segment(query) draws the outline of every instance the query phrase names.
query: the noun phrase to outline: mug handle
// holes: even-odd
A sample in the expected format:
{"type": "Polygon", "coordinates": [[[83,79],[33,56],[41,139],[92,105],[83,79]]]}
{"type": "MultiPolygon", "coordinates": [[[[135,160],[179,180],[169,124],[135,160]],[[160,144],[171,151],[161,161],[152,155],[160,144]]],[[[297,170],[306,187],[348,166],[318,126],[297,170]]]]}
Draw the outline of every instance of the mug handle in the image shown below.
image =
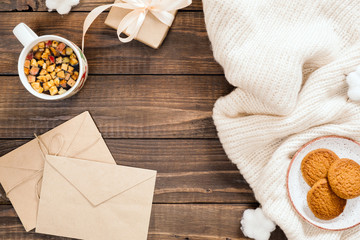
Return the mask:
{"type": "Polygon", "coordinates": [[[24,47],[28,46],[29,44],[37,38],[38,38],[38,35],[34,32],[24,23],[19,23],[13,30],[13,32],[17,39],[21,42],[24,47]]]}

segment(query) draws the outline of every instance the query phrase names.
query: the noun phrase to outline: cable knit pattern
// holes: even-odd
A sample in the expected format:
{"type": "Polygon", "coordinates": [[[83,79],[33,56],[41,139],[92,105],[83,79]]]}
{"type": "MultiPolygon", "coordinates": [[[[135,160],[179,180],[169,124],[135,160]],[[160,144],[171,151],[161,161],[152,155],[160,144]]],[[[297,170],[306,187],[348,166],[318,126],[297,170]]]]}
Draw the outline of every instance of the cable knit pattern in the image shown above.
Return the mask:
{"type": "Polygon", "coordinates": [[[293,209],[287,196],[286,187],[286,173],[293,154],[305,143],[317,137],[327,135],[338,135],[360,140],[360,112],[359,103],[347,102],[345,75],[354,70],[360,63],[360,1],[348,0],[258,0],[254,1],[242,0],[203,0],[206,26],[216,59],[224,69],[227,80],[237,88],[227,96],[220,98],[215,104],[213,116],[220,140],[228,156],[237,166],[254,191],[256,199],[261,203],[264,212],[281,227],[289,239],[322,239],[326,240],[351,239],[360,239],[360,226],[344,231],[328,231],[317,228],[302,220],[293,209]]]}

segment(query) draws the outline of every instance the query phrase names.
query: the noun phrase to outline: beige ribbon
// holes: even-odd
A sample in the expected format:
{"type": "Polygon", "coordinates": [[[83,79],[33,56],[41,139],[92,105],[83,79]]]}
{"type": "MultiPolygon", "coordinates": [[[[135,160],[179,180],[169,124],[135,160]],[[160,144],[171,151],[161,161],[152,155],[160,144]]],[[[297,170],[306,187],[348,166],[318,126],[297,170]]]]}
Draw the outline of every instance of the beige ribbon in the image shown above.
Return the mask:
{"type": "Polygon", "coordinates": [[[96,18],[104,11],[112,6],[132,10],[132,11],[125,16],[122,20],[118,26],[117,31],[118,38],[121,42],[126,43],[132,41],[137,35],[143,23],[148,12],[150,12],[160,21],[170,27],[174,19],[174,15],[169,12],[175,10],[184,8],[188,6],[192,3],[192,0],[123,0],[117,3],[104,5],[97,7],[90,12],[86,18],[84,22],[83,29],[82,44],[82,48],[84,51],[84,38],[86,33],[88,29],[96,18]],[[128,37],[124,38],[119,35],[126,30],[129,35],[128,37]]]}

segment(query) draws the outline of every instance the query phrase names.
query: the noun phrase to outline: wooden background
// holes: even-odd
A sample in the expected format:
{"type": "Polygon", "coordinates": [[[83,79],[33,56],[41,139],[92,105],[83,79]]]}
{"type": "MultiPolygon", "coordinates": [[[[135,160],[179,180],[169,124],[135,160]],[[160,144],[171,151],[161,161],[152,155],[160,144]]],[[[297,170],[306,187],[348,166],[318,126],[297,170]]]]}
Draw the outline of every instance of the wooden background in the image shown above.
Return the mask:
{"type": "MultiPolygon", "coordinates": [[[[159,50],[154,50],[136,41],[121,45],[116,36],[116,31],[107,27],[103,23],[107,14],[102,14],[91,27],[86,38],[85,53],[89,62],[90,74],[84,88],[72,98],[56,102],[47,102],[36,98],[29,94],[21,84],[17,75],[17,62],[22,46],[13,35],[12,30],[19,22],[26,22],[38,35],[53,34],[60,35],[81,45],[82,24],[88,12],[95,7],[113,1],[83,0],[69,15],[61,16],[56,13],[48,13],[43,0],[6,0],[0,2],[0,157],[33,138],[33,132],[41,134],[86,110],[90,112],[118,164],[158,170],[158,175],[148,239],[205,240],[221,239],[225,240],[246,239],[238,227],[244,209],[257,207],[258,205],[250,188],[237,169],[227,158],[218,139],[211,117],[213,104],[218,98],[231,92],[233,88],[225,80],[222,68],[214,61],[205,27],[201,0],[194,0],[191,6],[179,12],[165,42],[159,50]]],[[[56,237],[25,232],[11,205],[0,187],[0,239],[65,239],[56,237]]],[[[271,239],[287,239],[278,227],[272,234],[271,239]]]]}

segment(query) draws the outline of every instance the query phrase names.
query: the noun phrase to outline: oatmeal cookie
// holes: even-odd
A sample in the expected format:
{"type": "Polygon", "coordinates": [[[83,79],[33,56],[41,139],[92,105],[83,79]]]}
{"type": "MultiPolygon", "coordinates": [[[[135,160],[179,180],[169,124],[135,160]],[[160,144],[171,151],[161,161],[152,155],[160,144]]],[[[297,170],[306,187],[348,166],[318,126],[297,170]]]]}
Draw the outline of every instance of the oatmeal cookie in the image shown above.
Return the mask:
{"type": "Polygon", "coordinates": [[[350,159],[339,159],[332,164],[330,168],[328,173],[328,177],[329,183],[333,191],[340,197],[346,199],[351,199],[360,196],[360,165],[354,161],[350,159]]]}
{"type": "Polygon", "coordinates": [[[317,218],[324,220],[329,220],[334,218],[340,215],[343,211],[346,205],[347,200],[343,199],[339,197],[332,191],[330,186],[326,178],[323,178],[316,182],[310,190],[307,195],[307,202],[310,209],[317,218]]]}
{"type": "Polygon", "coordinates": [[[332,163],[339,159],[337,155],[333,152],[327,149],[317,149],[310,152],[306,155],[302,161],[301,166],[301,171],[305,181],[306,181],[309,186],[312,186],[319,180],[327,177],[328,171],[332,163]]]}

